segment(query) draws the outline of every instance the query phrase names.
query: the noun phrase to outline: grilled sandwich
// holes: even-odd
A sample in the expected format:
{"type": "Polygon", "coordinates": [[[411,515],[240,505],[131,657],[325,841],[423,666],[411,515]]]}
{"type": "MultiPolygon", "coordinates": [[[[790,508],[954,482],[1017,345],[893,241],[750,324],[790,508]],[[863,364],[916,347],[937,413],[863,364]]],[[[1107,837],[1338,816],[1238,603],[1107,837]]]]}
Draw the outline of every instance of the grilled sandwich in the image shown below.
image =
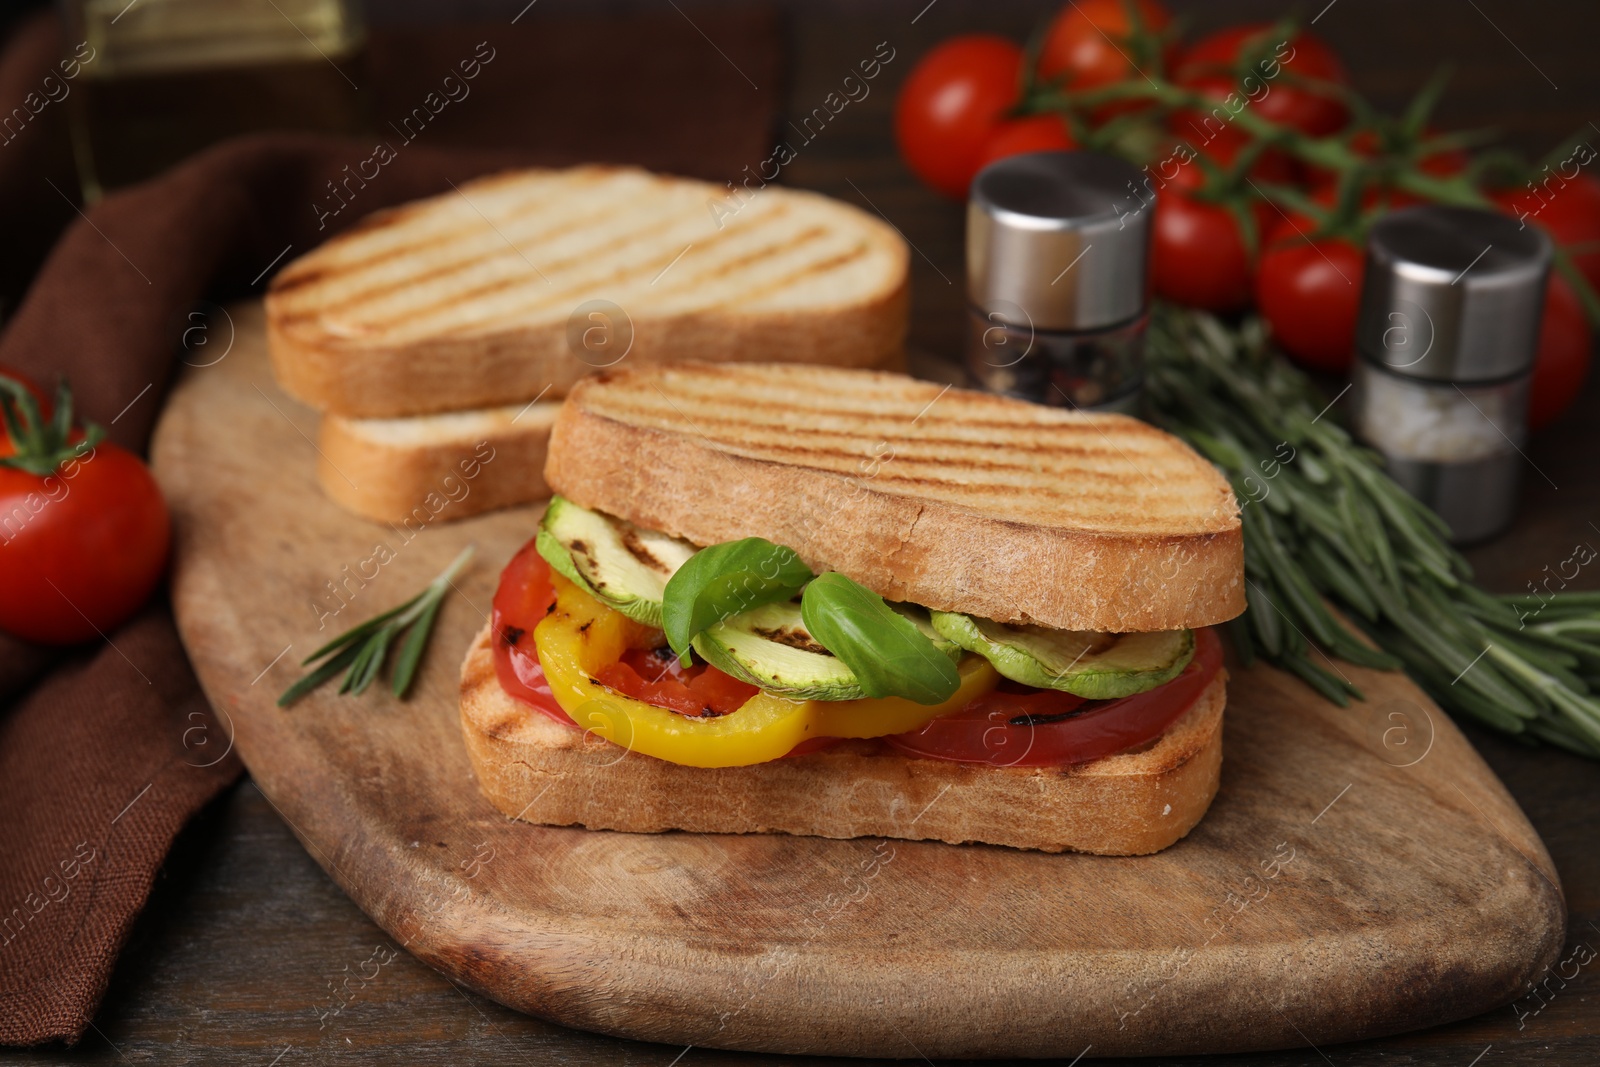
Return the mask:
{"type": "Polygon", "coordinates": [[[1197,824],[1218,787],[1226,681],[1214,627],[1244,610],[1241,522],[1232,490],[1210,465],[1175,438],[1128,417],[1065,412],[882,373],[799,366],[689,364],[605,373],[577,385],[555,417],[544,475],[554,497],[535,536],[503,572],[492,618],[463,662],[461,709],[466,742],[484,791],[502,811],[538,823],[631,831],[782,832],[832,837],[883,836],[1128,855],[1166,848],[1197,824]]]}

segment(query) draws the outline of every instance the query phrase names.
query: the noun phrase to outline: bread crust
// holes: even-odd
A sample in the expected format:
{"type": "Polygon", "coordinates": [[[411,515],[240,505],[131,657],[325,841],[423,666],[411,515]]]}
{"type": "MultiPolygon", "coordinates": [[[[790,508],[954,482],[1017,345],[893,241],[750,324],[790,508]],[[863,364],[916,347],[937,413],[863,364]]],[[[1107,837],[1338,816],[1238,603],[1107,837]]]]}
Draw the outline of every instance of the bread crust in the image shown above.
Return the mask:
{"type": "Polygon", "coordinates": [[[399,523],[459,520],[492,510],[532,502],[550,495],[543,474],[550,434],[549,420],[499,426],[470,441],[457,438],[431,439],[422,434],[410,441],[382,441],[363,431],[362,421],[324,414],[319,430],[317,475],[322,491],[347,511],[376,522],[399,523]]]}
{"type": "MultiPolygon", "coordinates": [[[[439,337],[402,345],[365,345],[350,343],[318,331],[312,323],[283,320],[270,293],[266,299],[269,350],[275,379],[287,393],[313,408],[354,417],[393,417],[463,410],[567,394],[579,380],[597,369],[575,358],[568,346],[565,323],[515,330],[482,337],[439,337]]],[[[634,320],[635,342],[626,359],[634,367],[665,363],[690,356],[705,362],[739,362],[758,352],[763,360],[896,370],[904,366],[903,343],[909,304],[909,284],[904,278],[896,288],[870,303],[805,314],[761,315],[699,314],[663,319],[640,317],[634,320]]]]}
{"type": "MultiPolygon", "coordinates": [[[[1184,477],[1211,481],[1229,513],[1168,532],[1099,532],[1004,518],[934,498],[880,490],[872,480],[810,466],[739,454],[698,432],[690,419],[681,432],[630,423],[591,411],[589,398],[615,380],[633,387],[650,376],[630,372],[588,380],[577,388],[556,417],[545,473],[550,489],[582,504],[705,546],[756,535],[793,549],[814,570],[838,570],[887,598],[1002,621],[1081,631],[1130,632],[1191,628],[1224,622],[1244,611],[1242,532],[1231,491],[1216,472],[1174,438],[1169,445],[1195,461],[1184,477]]],[[[983,403],[1035,408],[1022,402],[984,396],[983,403]]],[[[672,371],[680,377],[697,374],[696,364],[682,364],[672,371]]],[[[762,374],[763,365],[750,365],[738,373],[762,374]]],[[[1122,420],[1146,433],[1160,433],[1131,420],[1122,420]]]]}
{"type": "Polygon", "coordinates": [[[775,832],[834,838],[877,837],[962,843],[975,842],[1052,852],[1077,851],[1111,855],[1144,855],[1164,849],[1185,836],[1204,815],[1217,791],[1221,765],[1225,672],[1219,674],[1190,711],[1150,746],[1070,768],[1004,768],[907,757],[876,741],[845,741],[822,752],[745,767],[708,769],[681,766],[628,751],[558,723],[510,698],[497,682],[488,626],[479,633],[462,664],[460,712],[466,747],[482,790],[500,812],[534,823],[644,833],[678,830],[705,833],[775,832]]]}

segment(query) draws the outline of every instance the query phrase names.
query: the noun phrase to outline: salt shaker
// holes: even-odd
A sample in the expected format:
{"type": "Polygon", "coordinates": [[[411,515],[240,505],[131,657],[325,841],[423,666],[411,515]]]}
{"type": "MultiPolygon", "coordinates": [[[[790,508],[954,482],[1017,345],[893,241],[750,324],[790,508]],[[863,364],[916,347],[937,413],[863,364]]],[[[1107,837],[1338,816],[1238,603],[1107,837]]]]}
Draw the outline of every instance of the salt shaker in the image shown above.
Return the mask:
{"type": "Polygon", "coordinates": [[[1542,232],[1490,211],[1429,205],[1394,212],[1370,229],[1356,340],[1353,425],[1360,436],[1384,455],[1392,478],[1446,520],[1457,543],[1481,540],[1500,531],[1513,516],[1522,467],[1529,382],[1536,353],[1552,249],[1542,232]]]}
{"type": "Polygon", "coordinates": [[[982,170],[972,182],[967,216],[968,374],[978,387],[1048,405],[1127,411],[1136,407],[1142,383],[1144,338],[1148,317],[1148,265],[1155,197],[1141,171],[1125,161],[1096,152],[1027,153],[999,160],[982,170]]]}

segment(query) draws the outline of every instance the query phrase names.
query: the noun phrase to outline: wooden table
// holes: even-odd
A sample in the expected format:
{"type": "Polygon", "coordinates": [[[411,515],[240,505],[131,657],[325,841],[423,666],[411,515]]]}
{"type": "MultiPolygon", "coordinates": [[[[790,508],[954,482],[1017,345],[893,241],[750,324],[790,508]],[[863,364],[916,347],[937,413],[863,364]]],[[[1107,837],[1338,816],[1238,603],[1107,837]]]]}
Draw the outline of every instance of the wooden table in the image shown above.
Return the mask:
{"type": "MultiPolygon", "coordinates": [[[[386,936],[342,895],[247,780],[216,803],[182,835],[130,940],[92,1030],[79,1048],[0,1052],[0,1062],[269,1064],[435,1062],[530,1064],[538,1063],[741,1064],[768,1058],[634,1043],[569,1031],[516,1013],[461,989],[403,953],[324,1030],[316,1025],[334,976],[390,946],[386,936]]],[[[866,100],[848,107],[786,169],[786,179],[885,213],[916,247],[913,343],[936,355],[953,356],[961,322],[961,210],[917,187],[895,158],[888,136],[894,87],[929,44],[951,33],[984,28],[1022,38],[1053,5],[1012,0],[913,0],[852,4],[794,0],[790,113],[807,113],[882,40],[897,54],[866,100]]],[[[1499,125],[1512,143],[1535,155],[1600,113],[1587,110],[1600,96],[1600,76],[1590,54],[1596,17],[1587,2],[1418,0],[1398,10],[1377,0],[1334,0],[1315,26],[1345,57],[1357,85],[1386,107],[1396,109],[1438,64],[1453,64],[1459,73],[1440,117],[1445,127],[1499,125]]],[[[1349,1046],[1176,1061],[1185,1064],[1346,1064],[1485,1065],[1500,1063],[1589,1064],[1600,1058],[1600,966],[1590,965],[1541,1003],[1533,1000],[1434,1030],[1349,1046]]],[[[1469,554],[1489,588],[1513,592],[1586,539],[1600,544],[1600,427],[1592,418],[1600,391],[1592,380],[1579,411],[1532,443],[1527,454],[1547,478],[1528,472],[1522,515],[1509,534],[1469,554]]],[[[1568,949],[1600,948],[1600,820],[1587,805],[1600,791],[1600,765],[1547,749],[1529,749],[1469,725],[1467,731],[1542,834],[1559,869],[1572,913],[1568,949]]],[[[1282,15],[1280,4],[1247,0],[1189,4],[1174,2],[1199,28],[1282,15]]],[[[715,13],[685,2],[681,5],[715,38],[715,13]]],[[[706,62],[724,62],[708,46],[706,62]]]]}

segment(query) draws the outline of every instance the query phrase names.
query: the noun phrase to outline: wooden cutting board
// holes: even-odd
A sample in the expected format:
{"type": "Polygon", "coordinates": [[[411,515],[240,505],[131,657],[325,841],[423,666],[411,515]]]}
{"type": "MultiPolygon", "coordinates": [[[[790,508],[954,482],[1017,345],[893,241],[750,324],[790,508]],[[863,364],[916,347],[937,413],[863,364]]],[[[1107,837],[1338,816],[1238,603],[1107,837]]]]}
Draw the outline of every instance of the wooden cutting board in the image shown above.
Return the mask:
{"type": "Polygon", "coordinates": [[[267,365],[258,304],[232,308],[233,346],[221,361],[186,373],[157,432],[153,461],[176,518],[174,596],[180,630],[201,679],[256,780],[319,863],[401,945],[441,971],[503,1003],[574,1027],[674,1044],[772,1051],[913,1057],[1170,1054],[1331,1044],[1454,1020],[1512,1001],[1555,958],[1564,937],[1565,906],[1550,857],[1514,802],[1447,717],[1401,676],[1341,666],[1370,699],[1341,711],[1274,669],[1238,671],[1230,687],[1222,787],[1208,816],[1187,839],[1155,857],[1119,859],[901,841],[838,841],[781,836],[637,835],[535,827],[505,819],[479,793],[458,732],[457,667],[489,604],[499,567],[534,530],[535,508],[404,530],[354,519],[327,502],[314,483],[316,416],[277,391],[267,365]],[[284,711],[273,700],[298,675],[297,661],[334,633],[409,596],[470,541],[480,555],[445,608],[413,697],[402,704],[378,689],[341,699],[328,687],[284,711]]]}

